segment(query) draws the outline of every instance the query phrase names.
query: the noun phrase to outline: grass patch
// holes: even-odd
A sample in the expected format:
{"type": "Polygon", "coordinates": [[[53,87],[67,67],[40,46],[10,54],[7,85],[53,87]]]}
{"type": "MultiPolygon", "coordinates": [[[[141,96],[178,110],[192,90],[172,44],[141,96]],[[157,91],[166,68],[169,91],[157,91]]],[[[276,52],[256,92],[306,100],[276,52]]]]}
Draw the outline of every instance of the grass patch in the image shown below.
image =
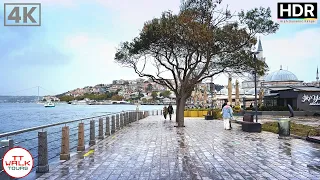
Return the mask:
{"type": "MultiPolygon", "coordinates": [[[[306,137],[309,131],[315,128],[315,127],[310,126],[306,125],[298,124],[291,122],[290,133],[299,136],[306,137]]],[[[278,122],[267,122],[263,124],[262,125],[262,130],[265,131],[276,133],[278,133],[278,122]]],[[[318,136],[319,134],[315,131],[311,131],[310,136],[318,136]]]]}

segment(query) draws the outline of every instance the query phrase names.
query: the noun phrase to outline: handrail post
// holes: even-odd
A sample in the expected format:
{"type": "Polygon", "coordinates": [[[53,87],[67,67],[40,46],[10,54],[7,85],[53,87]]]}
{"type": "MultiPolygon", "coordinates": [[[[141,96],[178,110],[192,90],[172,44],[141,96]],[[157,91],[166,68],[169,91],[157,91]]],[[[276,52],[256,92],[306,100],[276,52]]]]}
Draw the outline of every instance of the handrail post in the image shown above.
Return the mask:
{"type": "Polygon", "coordinates": [[[95,139],[95,120],[91,120],[90,123],[90,138],[89,145],[91,146],[96,144],[95,139]]]}
{"type": "Polygon", "coordinates": [[[104,139],[103,130],[103,120],[101,117],[99,120],[99,133],[98,131],[99,134],[98,139],[101,139],[99,140],[104,139]]]}
{"type": "Polygon", "coordinates": [[[64,126],[66,127],[62,127],[62,136],[61,147],[60,160],[69,160],[70,158],[70,150],[69,145],[70,147],[69,140],[69,126],[64,126]]]}
{"type": "Polygon", "coordinates": [[[84,131],[84,123],[79,123],[78,128],[78,142],[77,151],[83,151],[85,150],[85,146],[84,131]]]}
{"type": "Polygon", "coordinates": [[[123,128],[124,120],[124,113],[120,113],[120,128],[122,129],[123,128]]]}
{"type": "Polygon", "coordinates": [[[120,128],[119,118],[119,114],[116,114],[116,130],[118,131],[120,128]]]}
{"type": "MultiPolygon", "coordinates": [[[[12,149],[14,145],[14,141],[11,139],[7,140],[0,140],[0,147],[5,146],[5,147],[0,149],[0,156],[1,158],[4,157],[5,153],[10,149],[12,149]]],[[[3,172],[4,173],[0,173],[0,179],[3,180],[9,180],[14,179],[10,177],[5,173],[3,172]]],[[[1,160],[0,166],[0,170],[3,170],[2,162],[1,160]]]]}
{"type": "Polygon", "coordinates": [[[129,125],[130,123],[130,112],[127,112],[127,121],[126,125],[129,125]]]}
{"type": "Polygon", "coordinates": [[[48,150],[47,135],[47,131],[42,131],[44,132],[38,132],[38,163],[36,171],[38,173],[44,173],[49,172],[48,155],[48,150]]]}
{"type": "Polygon", "coordinates": [[[111,134],[114,134],[115,132],[115,117],[116,116],[112,115],[111,126],[111,134]]]}
{"type": "Polygon", "coordinates": [[[106,136],[110,136],[111,135],[110,132],[110,118],[108,115],[106,118],[106,130],[105,134],[106,136]]]}
{"type": "Polygon", "coordinates": [[[129,117],[129,112],[126,112],[125,115],[125,122],[124,123],[126,127],[128,125],[129,117]]]}

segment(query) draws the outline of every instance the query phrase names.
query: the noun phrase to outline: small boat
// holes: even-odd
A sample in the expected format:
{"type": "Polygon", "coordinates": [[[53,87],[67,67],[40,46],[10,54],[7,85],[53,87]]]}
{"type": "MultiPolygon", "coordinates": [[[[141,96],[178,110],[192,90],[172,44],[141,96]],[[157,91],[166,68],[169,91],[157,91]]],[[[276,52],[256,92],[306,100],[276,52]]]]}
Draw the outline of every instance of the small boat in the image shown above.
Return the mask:
{"type": "Polygon", "coordinates": [[[55,104],[51,102],[47,102],[49,103],[45,103],[44,107],[55,107],[55,104]]]}

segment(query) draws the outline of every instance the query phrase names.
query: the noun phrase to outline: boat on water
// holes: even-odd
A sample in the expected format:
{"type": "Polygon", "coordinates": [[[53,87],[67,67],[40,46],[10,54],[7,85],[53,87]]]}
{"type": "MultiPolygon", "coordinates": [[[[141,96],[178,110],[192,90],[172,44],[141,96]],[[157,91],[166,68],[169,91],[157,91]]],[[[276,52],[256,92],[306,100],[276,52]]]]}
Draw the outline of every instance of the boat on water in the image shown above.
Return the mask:
{"type": "Polygon", "coordinates": [[[44,107],[55,107],[55,104],[51,102],[48,102],[44,104],[44,107]]]}

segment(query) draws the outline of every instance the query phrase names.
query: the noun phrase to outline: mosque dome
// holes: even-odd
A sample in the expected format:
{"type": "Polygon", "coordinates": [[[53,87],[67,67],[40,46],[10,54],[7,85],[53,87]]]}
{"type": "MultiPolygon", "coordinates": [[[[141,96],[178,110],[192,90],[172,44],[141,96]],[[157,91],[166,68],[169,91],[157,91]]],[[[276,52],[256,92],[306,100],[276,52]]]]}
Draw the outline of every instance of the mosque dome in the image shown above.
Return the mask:
{"type": "Polygon", "coordinates": [[[264,80],[266,81],[264,82],[269,82],[280,81],[284,82],[289,81],[298,81],[298,79],[295,74],[294,74],[291,72],[287,70],[283,70],[281,67],[280,70],[276,71],[273,72],[265,76],[264,80]]]}

